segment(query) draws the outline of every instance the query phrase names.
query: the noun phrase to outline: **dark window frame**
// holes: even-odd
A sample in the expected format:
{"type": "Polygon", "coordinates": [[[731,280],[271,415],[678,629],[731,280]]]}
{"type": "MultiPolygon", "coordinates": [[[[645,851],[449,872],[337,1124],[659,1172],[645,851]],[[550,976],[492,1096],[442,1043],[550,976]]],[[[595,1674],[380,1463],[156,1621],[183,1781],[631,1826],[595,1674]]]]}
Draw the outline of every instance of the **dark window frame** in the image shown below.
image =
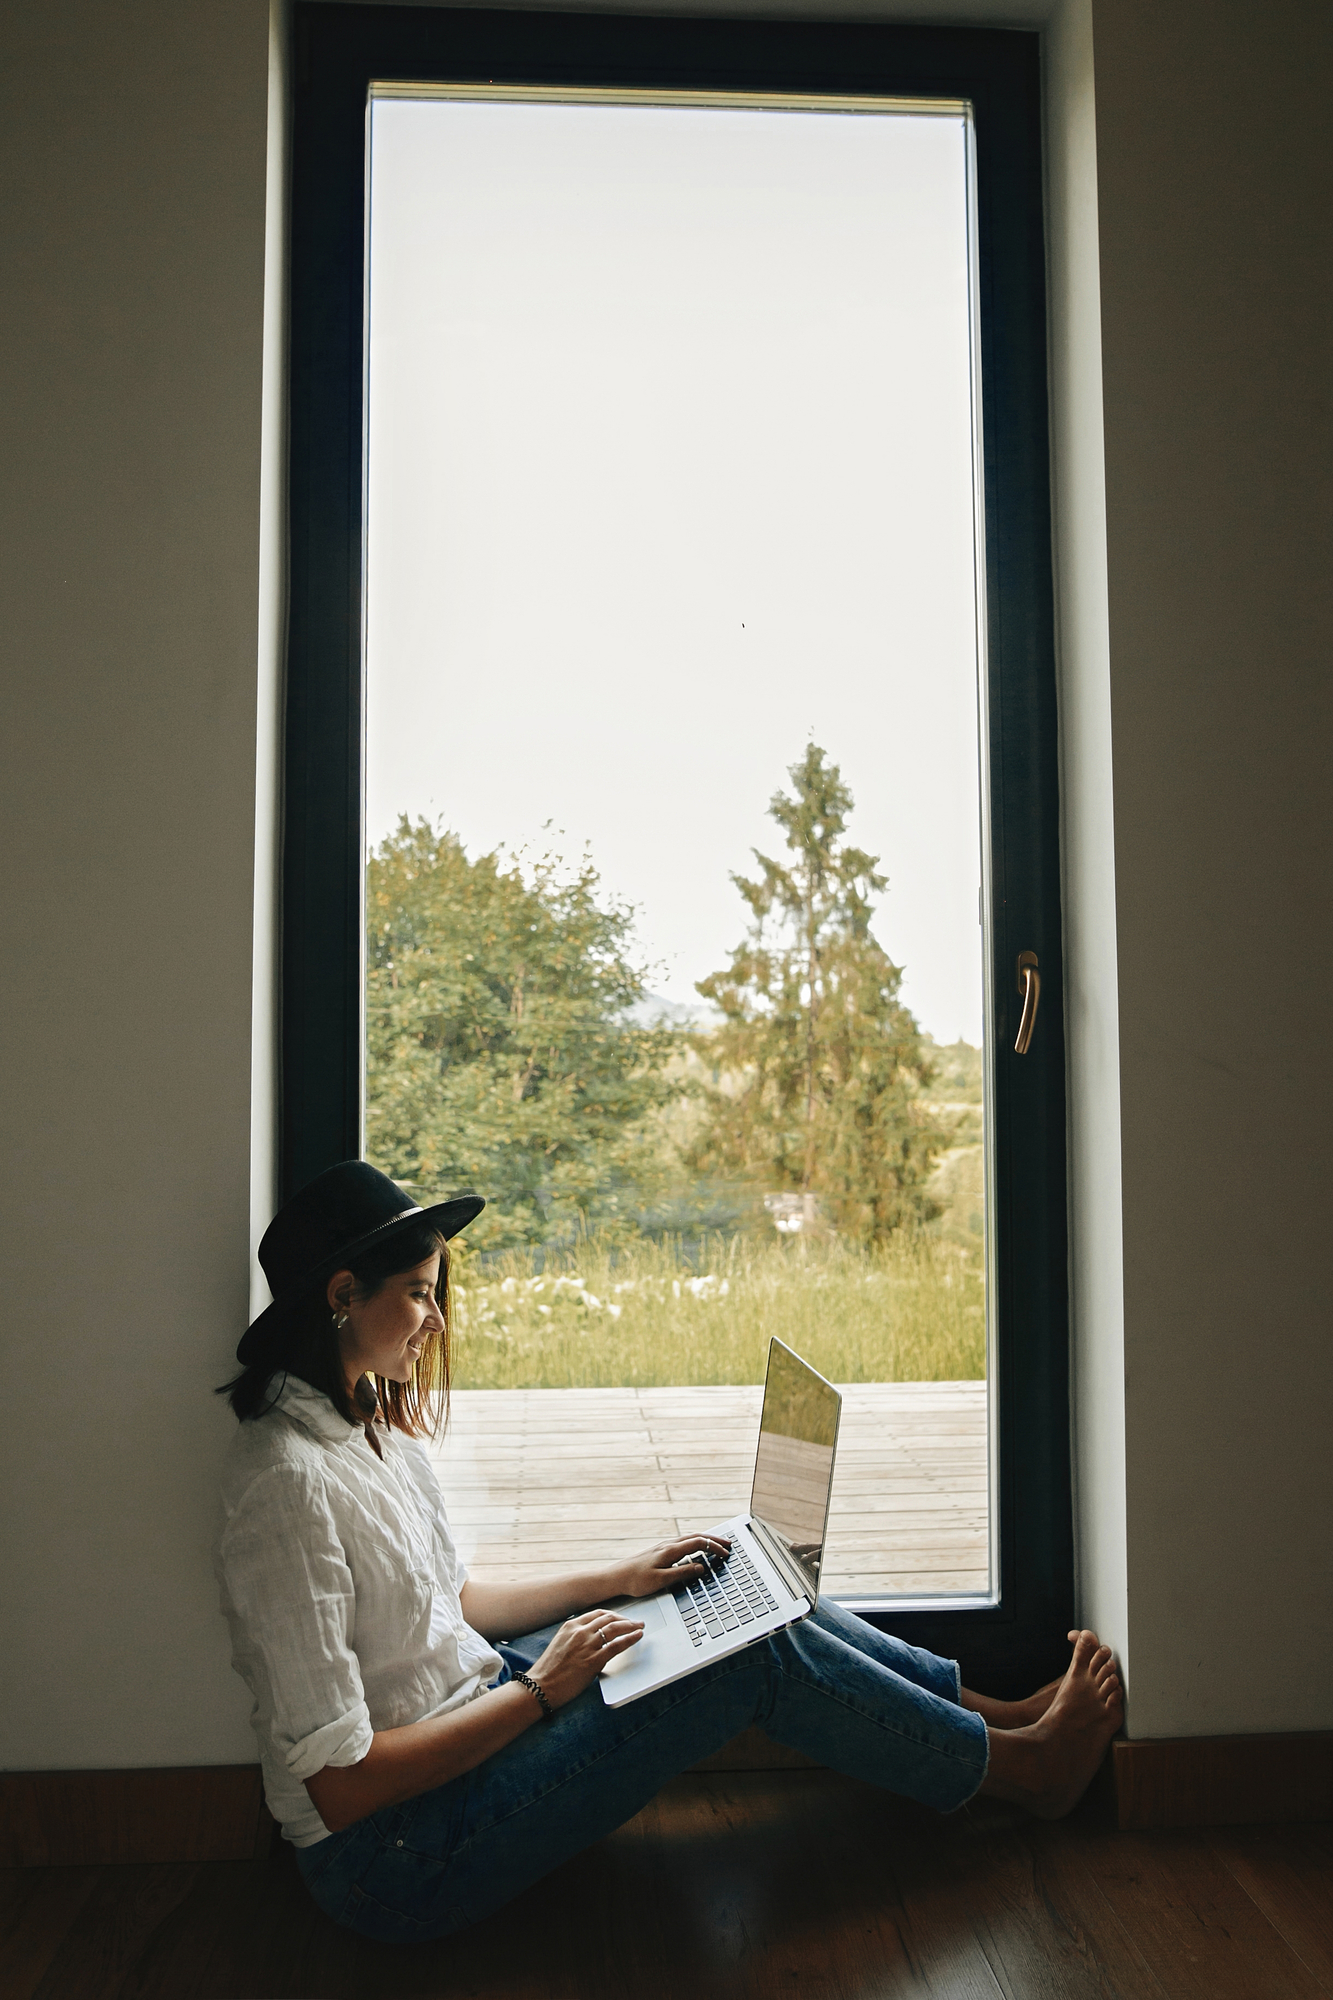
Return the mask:
{"type": "Polygon", "coordinates": [[[972,103],[976,153],[989,712],[993,1094],[996,1228],[998,1603],[965,1608],[871,1613],[873,1622],[962,1662],[966,1680],[999,1694],[1025,1691],[1063,1666],[1074,1605],[1069,1433],[1065,1119],[1057,733],[1051,552],[1039,37],[1026,31],[360,6],[297,0],[294,31],[289,634],[283,816],[280,1173],[284,1195],[361,1145],[363,823],[363,458],[365,153],[369,83],[376,80],[589,85],[955,98],[972,103]],[[1015,1058],[1017,953],[1037,950],[1043,977],[1041,1017],[1030,1055],[1015,1058]]]}

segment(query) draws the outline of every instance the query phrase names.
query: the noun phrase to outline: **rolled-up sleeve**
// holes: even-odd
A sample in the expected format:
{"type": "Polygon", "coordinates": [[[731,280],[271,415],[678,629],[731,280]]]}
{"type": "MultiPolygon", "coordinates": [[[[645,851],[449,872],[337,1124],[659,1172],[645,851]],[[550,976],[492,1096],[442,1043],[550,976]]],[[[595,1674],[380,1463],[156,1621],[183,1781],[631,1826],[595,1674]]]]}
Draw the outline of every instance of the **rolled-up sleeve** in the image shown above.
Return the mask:
{"type": "Polygon", "coordinates": [[[370,1751],[373,1734],[355,1650],[356,1599],[353,1578],[317,1473],[303,1467],[283,1466],[267,1470],[248,1487],[224,1529],[219,1553],[225,1605],[232,1631],[234,1665],[251,1689],[273,1746],[295,1778],[304,1781],[325,1767],[354,1765],[370,1751]]]}

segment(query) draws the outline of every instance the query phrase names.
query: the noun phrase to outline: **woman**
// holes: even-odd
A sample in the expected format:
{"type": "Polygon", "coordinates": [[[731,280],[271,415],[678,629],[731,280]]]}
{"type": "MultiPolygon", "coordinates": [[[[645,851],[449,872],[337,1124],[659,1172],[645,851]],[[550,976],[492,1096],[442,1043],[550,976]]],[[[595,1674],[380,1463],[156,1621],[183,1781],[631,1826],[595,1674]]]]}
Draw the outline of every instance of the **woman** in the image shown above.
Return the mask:
{"type": "Polygon", "coordinates": [[[630,1818],[666,1781],[752,1724],[823,1763],[948,1812],[982,1790],[1056,1818],[1081,1797],[1121,1719],[1120,1688],[1110,1653],[1091,1632],[1071,1633],[1075,1655],[1064,1678],[1016,1705],[962,1689],[956,1665],[901,1643],[827,1602],[809,1619],[620,1708],[607,1708],[595,1683],[600,1671],[642,1635],[631,1603],[695,1576],[728,1553],[725,1538],[700,1533],[664,1543],[629,1561],[528,1586],[474,1582],[458,1560],[425,1446],[432,1391],[448,1391],[448,1242],[485,1204],[471,1195],[421,1210],[374,1168],[352,1161],[322,1174],[279,1212],[259,1250],[275,1298],[237,1348],[244,1372],[225,1390],[241,1423],[228,1457],[218,1569],[236,1668],[251,1690],[268,1800],[315,1900],[333,1918],[379,1940],[434,1938],[478,1920],[564,1859],[630,1818]]]}

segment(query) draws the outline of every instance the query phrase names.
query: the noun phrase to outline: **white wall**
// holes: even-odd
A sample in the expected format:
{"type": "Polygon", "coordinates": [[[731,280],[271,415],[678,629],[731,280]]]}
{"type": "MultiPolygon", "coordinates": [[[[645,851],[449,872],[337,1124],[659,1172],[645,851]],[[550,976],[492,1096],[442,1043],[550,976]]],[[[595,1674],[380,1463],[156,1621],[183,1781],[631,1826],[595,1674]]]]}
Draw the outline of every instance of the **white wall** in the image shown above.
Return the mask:
{"type": "Polygon", "coordinates": [[[231,1418],[207,1393],[226,1371],[247,1306],[258,587],[268,0],[47,0],[4,11],[1,220],[7,315],[0,516],[5,704],[3,743],[3,1253],[6,1380],[12,1405],[0,1462],[6,1535],[0,1762],[18,1769],[233,1761],[253,1756],[245,1695],[230,1672],[209,1564],[215,1464],[231,1418]]]}
{"type": "Polygon", "coordinates": [[[1328,1283],[1330,902],[1329,421],[1330,10],[1323,0],[1096,0],[1094,11],[1123,1153],[1127,1548],[1133,1730],[1141,1736],[1333,1727],[1331,1606],[1333,1369],[1328,1283]]]}
{"type": "MultiPolygon", "coordinates": [[[[250,1195],[264,1215],[271,1133],[272,784],[281,606],[281,244],[266,226],[268,0],[50,0],[6,17],[4,263],[11,298],[0,535],[6,656],[3,1228],[10,1382],[19,1407],[0,1459],[9,1534],[0,1763],[25,1768],[232,1761],[253,1755],[209,1575],[214,1470],[231,1419],[209,1399],[246,1317],[250,1195]]],[[[1316,428],[1327,358],[1310,318],[1327,197],[1319,145],[1321,5],[1063,0],[1047,41],[1053,384],[1071,1045],[1076,1419],[1082,1605],[1126,1650],[1135,1734],[1333,1726],[1326,1604],[1328,1376],[1316,1142],[1327,1131],[1327,683],[1316,658],[1329,453],[1316,428]]],[[[1033,18],[979,3],[951,16],[1033,18]]]]}
{"type": "Polygon", "coordinates": [[[1069,0],[1050,22],[1044,46],[1045,74],[1052,469],[1060,719],[1066,1018],[1068,1060],[1072,1416],[1079,1616],[1116,1648],[1130,1691],[1134,1685],[1125,1543],[1125,1422],[1119,1108],[1119,1041],[1101,358],[1093,21],[1091,0],[1069,0]]]}

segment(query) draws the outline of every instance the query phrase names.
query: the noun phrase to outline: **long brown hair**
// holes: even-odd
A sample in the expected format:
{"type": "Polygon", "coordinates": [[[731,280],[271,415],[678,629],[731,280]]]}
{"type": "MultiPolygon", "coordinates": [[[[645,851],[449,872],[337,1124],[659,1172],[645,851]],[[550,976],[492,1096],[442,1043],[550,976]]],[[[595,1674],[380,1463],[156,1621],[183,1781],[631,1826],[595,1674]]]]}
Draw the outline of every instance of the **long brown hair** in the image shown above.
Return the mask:
{"type": "Polygon", "coordinates": [[[450,1390],[451,1328],[448,1245],[434,1229],[424,1224],[395,1231],[391,1241],[348,1257],[340,1267],[351,1271],[360,1295],[371,1298],[392,1278],[413,1269],[438,1252],[441,1262],[434,1290],[444,1330],[428,1332],[412,1375],[405,1384],[374,1376],[375,1407],[352,1396],[347,1387],[338,1335],[327,1300],[327,1275],[294,1303],[269,1353],[219,1389],[240,1421],[264,1414],[275,1399],[287,1374],[295,1375],[326,1395],[346,1421],[363,1425],[375,1421],[412,1437],[436,1437],[447,1422],[450,1390]]]}

